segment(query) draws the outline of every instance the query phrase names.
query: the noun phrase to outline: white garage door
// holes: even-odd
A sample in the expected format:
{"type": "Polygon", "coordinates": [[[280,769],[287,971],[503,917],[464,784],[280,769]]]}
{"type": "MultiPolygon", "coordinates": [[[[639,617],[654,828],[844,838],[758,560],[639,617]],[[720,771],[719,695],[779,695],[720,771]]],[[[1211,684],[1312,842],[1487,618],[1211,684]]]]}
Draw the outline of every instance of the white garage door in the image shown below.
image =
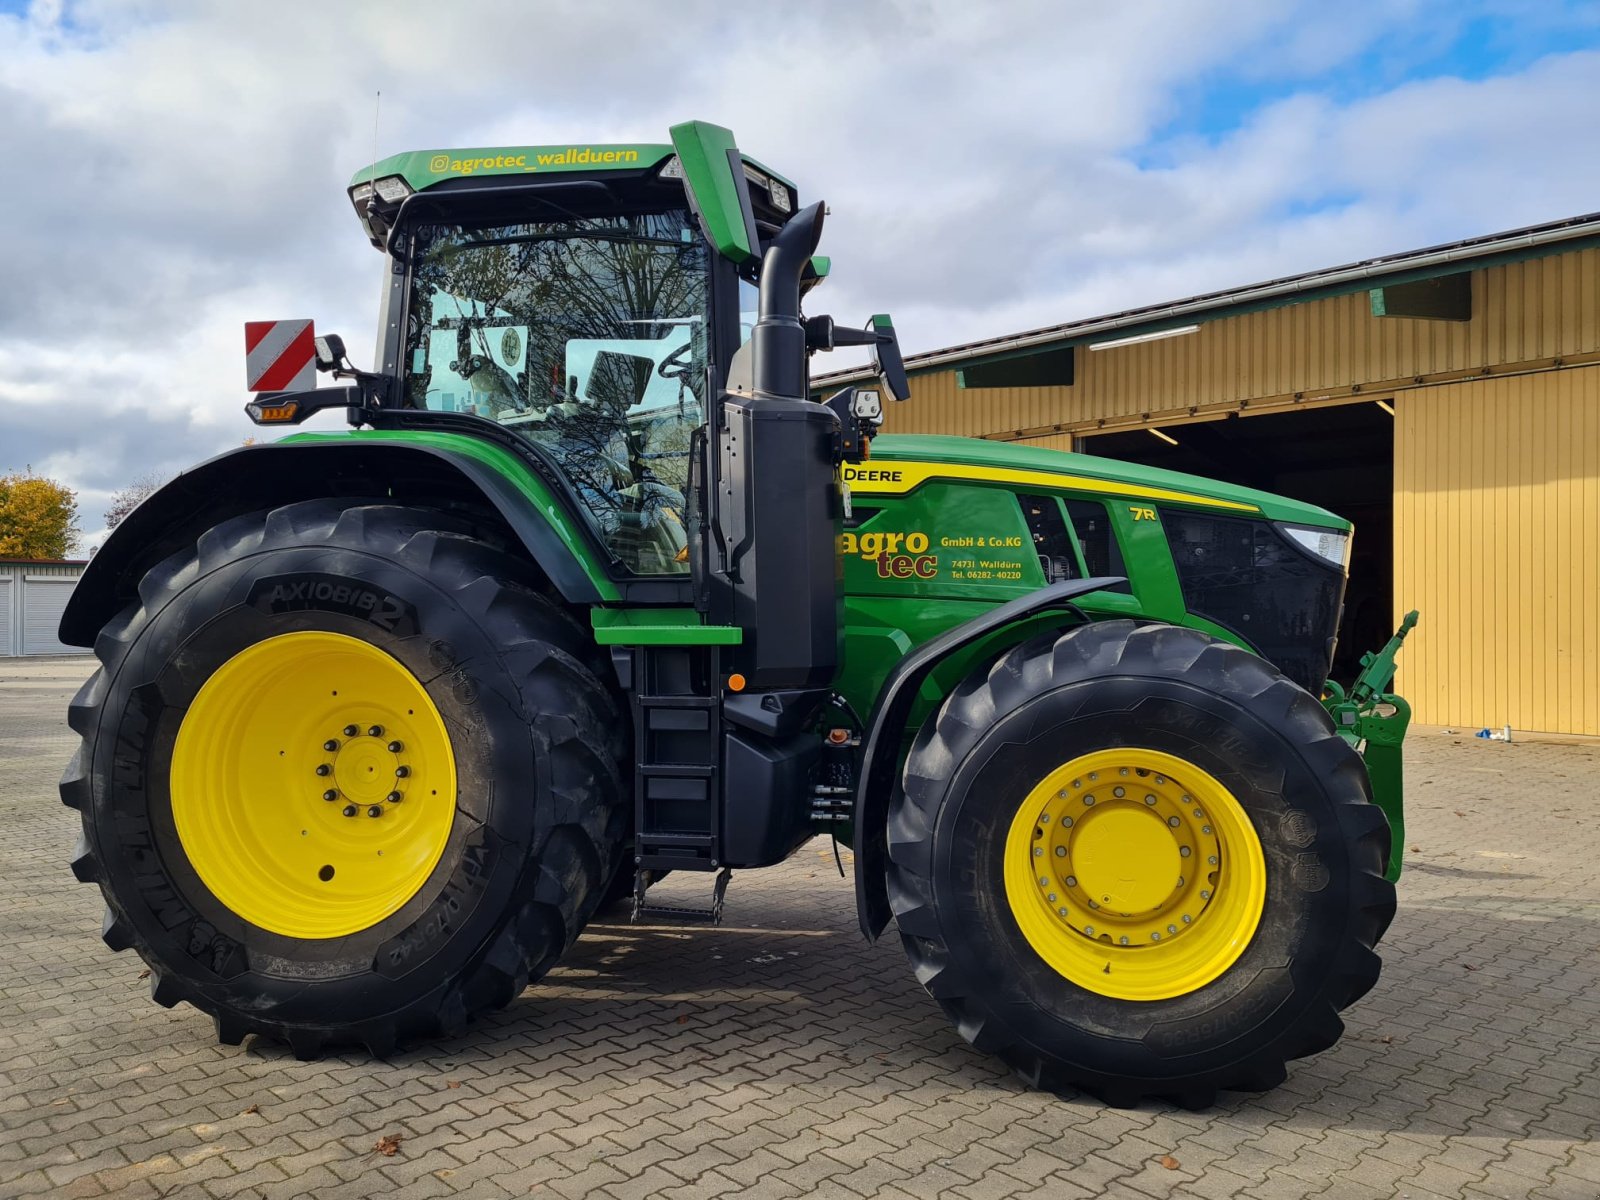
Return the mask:
{"type": "Polygon", "coordinates": [[[57,630],[60,619],[77,580],[42,576],[25,576],[23,583],[23,654],[30,655],[82,653],[81,649],[67,646],[57,639],[57,630]]]}
{"type": "Polygon", "coordinates": [[[13,600],[15,585],[13,576],[0,573],[0,657],[12,655],[15,651],[15,645],[13,627],[13,600]]]}

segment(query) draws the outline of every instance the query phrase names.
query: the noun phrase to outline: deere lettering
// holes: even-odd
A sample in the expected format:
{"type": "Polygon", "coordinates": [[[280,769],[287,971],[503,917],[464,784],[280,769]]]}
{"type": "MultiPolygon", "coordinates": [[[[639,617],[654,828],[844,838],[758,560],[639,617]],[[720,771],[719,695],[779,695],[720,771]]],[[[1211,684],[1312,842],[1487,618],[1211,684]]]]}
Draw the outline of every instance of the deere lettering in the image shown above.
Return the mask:
{"type": "Polygon", "coordinates": [[[846,465],[843,470],[843,477],[846,483],[899,483],[902,479],[902,471],[897,468],[870,468],[846,465]]]}

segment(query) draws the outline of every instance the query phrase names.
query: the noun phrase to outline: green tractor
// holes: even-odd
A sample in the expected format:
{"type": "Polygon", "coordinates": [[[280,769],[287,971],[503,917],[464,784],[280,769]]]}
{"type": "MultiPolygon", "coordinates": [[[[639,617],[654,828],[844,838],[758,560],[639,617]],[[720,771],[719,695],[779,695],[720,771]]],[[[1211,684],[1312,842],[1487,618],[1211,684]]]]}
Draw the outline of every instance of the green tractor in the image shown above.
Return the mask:
{"type": "Polygon", "coordinates": [[[967,1039],[1045,1090],[1083,1089],[1118,1105],[1153,1096],[1203,1106],[1222,1088],[1265,1089],[1341,1035],[1339,1012],[1374,985],[1399,866],[1400,744],[1408,709],[1388,688],[1397,641],[1350,688],[1323,695],[1345,580],[1350,524],[1324,510],[1253,490],[1084,456],[949,437],[874,436],[907,379],[889,318],[847,327],[801,308],[830,265],[816,253],[825,213],[713,125],[687,122],[656,145],[521,147],[399,154],[360,172],[349,189],[357,218],[387,264],[374,372],[354,369],[336,336],[314,343],[334,386],[259,394],[245,408],[265,428],[342,407],[352,428],[239,448],[187,471],[133,512],[93,559],[61,622],[64,642],[93,647],[102,665],[69,709],[81,743],[60,788],[84,826],[72,869],[105,893],[105,941],[148,962],[154,1000],[210,1013],[223,1043],[265,1034],[305,1057],[353,1043],[379,1056],[508,1004],[558,962],[602,904],[653,919],[650,886],[669,872],[706,872],[709,906],[673,914],[719,919],[731,872],[779,864],[819,832],[851,846],[860,926],[873,939],[894,922],[918,979],[967,1039]],[[812,398],[809,356],[841,345],[867,348],[875,381],[812,398]]]}

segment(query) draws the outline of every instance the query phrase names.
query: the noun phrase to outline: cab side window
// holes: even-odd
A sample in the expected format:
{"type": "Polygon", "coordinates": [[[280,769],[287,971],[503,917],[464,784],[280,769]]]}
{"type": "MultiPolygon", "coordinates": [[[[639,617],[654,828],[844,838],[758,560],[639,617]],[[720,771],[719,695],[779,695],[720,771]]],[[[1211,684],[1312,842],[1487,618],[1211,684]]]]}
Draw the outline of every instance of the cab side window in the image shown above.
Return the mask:
{"type": "Polygon", "coordinates": [[[1051,583],[1080,577],[1078,561],[1059,503],[1054,497],[1019,493],[1018,498],[1046,583],[1051,583]]]}
{"type": "Polygon", "coordinates": [[[1098,501],[1078,499],[1067,499],[1063,501],[1083,554],[1085,566],[1089,577],[1126,576],[1126,567],[1106,505],[1098,501]]]}

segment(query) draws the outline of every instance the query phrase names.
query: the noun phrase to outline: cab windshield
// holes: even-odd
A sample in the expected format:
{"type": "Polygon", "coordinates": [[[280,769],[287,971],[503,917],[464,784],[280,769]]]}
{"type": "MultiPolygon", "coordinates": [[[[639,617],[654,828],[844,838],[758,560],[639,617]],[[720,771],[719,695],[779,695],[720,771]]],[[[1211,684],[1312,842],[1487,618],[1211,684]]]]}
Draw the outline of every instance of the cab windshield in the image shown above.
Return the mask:
{"type": "Polygon", "coordinates": [[[704,422],[710,256],[686,210],[659,212],[508,224],[419,226],[412,259],[406,346],[406,403],[412,407],[471,414],[496,421],[543,447],[559,463],[611,553],[633,574],[663,574],[689,571],[684,524],[691,432],[704,422]]]}

